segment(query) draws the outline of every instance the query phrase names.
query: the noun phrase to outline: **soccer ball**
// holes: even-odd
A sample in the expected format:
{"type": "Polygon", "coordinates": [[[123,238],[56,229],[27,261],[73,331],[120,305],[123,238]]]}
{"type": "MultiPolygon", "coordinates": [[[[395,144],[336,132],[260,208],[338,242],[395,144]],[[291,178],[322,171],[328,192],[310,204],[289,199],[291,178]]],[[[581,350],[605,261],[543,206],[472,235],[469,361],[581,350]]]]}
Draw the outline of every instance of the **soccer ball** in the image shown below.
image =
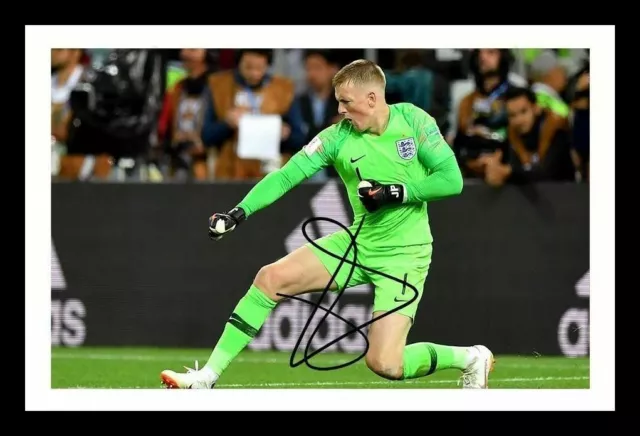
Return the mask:
{"type": "Polygon", "coordinates": [[[363,197],[362,196],[360,193],[362,188],[363,189],[370,189],[374,186],[368,181],[365,180],[361,181],[360,181],[357,187],[359,197],[363,197]]]}
{"type": "Polygon", "coordinates": [[[217,219],[214,228],[217,233],[221,234],[225,233],[228,229],[226,228],[226,224],[225,220],[221,219],[217,219]]]}

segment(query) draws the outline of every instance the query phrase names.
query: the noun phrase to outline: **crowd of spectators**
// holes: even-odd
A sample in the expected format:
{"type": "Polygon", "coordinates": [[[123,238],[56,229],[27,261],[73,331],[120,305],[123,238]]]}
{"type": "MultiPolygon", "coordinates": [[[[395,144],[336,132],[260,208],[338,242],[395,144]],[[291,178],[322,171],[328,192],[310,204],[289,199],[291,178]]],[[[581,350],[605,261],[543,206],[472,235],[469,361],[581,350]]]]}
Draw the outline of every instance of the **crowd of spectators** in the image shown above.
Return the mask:
{"type": "MultiPolygon", "coordinates": [[[[589,50],[565,49],[386,50],[208,49],[153,50],[53,49],[52,54],[51,136],[52,178],[68,180],[134,180],[156,182],[255,180],[280,167],[322,129],[340,120],[330,80],[340,67],[360,57],[374,60],[384,69],[387,79],[387,102],[410,102],[429,112],[436,120],[458,158],[465,177],[495,186],[546,180],[586,183],[589,178],[589,50]],[[240,121],[244,114],[274,114],[281,117],[280,158],[265,160],[241,158],[236,154],[240,121]]],[[[314,181],[338,176],[332,168],[315,175],[314,181]]]]}

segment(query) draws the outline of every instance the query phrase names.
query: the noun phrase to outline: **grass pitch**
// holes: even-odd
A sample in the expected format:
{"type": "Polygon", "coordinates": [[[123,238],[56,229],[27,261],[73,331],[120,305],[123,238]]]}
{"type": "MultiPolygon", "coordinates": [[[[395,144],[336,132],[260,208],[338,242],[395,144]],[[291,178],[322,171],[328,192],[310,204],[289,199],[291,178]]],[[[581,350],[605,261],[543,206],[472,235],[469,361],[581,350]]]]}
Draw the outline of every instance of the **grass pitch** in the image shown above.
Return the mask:
{"type": "MultiPolygon", "coordinates": [[[[164,369],[182,370],[184,366],[193,367],[196,359],[202,367],[208,358],[211,350],[204,349],[111,348],[65,348],[51,347],[51,388],[130,388],[152,389],[161,388],[159,374],[164,369]]],[[[417,388],[458,389],[459,371],[445,370],[420,379],[399,382],[387,381],[370,372],[362,359],[352,365],[338,370],[320,371],[310,369],[303,364],[294,368],[289,367],[290,353],[278,352],[257,352],[245,351],[232,363],[216,384],[215,389],[236,388],[291,388],[348,388],[417,388]]],[[[490,376],[489,389],[564,389],[589,388],[589,358],[575,358],[532,356],[515,356],[497,355],[495,369],[490,376]]],[[[353,359],[356,355],[332,353],[322,353],[312,358],[311,362],[317,366],[334,366],[353,359]]]]}

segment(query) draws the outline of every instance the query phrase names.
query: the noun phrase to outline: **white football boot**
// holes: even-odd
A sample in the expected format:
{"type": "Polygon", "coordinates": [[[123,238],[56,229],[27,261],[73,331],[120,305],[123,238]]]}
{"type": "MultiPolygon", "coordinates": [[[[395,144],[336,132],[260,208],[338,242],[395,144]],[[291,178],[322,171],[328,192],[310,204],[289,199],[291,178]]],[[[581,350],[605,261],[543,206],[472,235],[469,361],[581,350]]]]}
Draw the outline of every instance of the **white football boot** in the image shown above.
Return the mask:
{"type": "Polygon", "coordinates": [[[489,374],[494,369],[495,360],[491,351],[486,347],[482,345],[478,345],[470,347],[469,351],[474,354],[467,367],[464,369],[461,377],[463,385],[463,389],[487,389],[489,374]]]}
{"type": "Polygon", "coordinates": [[[164,370],[161,374],[161,381],[165,388],[170,389],[212,389],[215,384],[217,377],[213,371],[206,367],[202,369],[198,370],[198,363],[196,360],[195,365],[195,369],[189,368],[185,366],[187,373],[180,373],[170,370],[164,370]]]}

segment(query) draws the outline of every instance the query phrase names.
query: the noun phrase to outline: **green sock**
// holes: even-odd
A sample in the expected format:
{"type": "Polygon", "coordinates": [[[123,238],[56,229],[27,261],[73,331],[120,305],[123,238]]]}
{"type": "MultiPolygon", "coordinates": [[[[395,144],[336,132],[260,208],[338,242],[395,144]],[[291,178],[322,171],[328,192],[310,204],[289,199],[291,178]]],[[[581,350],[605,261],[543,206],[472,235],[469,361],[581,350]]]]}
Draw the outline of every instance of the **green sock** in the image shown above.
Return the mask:
{"type": "Polygon", "coordinates": [[[468,358],[467,347],[461,347],[441,345],[425,342],[421,343],[415,343],[405,347],[403,357],[403,379],[410,379],[417,378],[429,375],[439,370],[453,368],[462,370],[466,367],[468,358]]]}
{"type": "Polygon", "coordinates": [[[227,322],[224,330],[210,357],[205,366],[209,368],[219,376],[227,367],[230,363],[251,341],[258,332],[266,320],[277,303],[269,298],[261,291],[256,286],[252,285],[245,296],[239,301],[232,314],[227,322]]]}

